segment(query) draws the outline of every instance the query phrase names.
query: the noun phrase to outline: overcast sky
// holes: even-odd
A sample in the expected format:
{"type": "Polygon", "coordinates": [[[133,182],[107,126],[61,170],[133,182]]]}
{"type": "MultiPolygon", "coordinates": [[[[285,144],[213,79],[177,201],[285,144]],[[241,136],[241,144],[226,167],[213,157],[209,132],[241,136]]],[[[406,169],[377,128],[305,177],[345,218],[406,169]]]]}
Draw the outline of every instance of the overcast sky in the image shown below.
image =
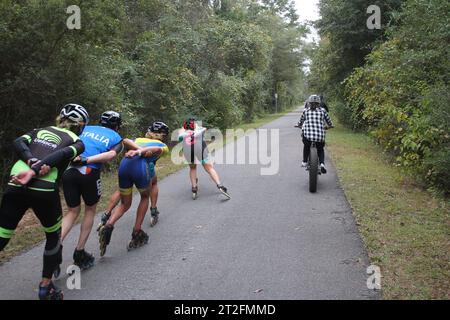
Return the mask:
{"type": "MultiPolygon", "coordinates": [[[[300,17],[300,21],[306,22],[307,21],[313,21],[318,19],[319,18],[319,14],[318,5],[319,0],[295,0],[297,8],[297,13],[298,13],[300,17]]],[[[310,36],[309,34],[308,40],[312,41],[313,39],[318,40],[318,36],[314,29],[313,32],[310,36]]]]}

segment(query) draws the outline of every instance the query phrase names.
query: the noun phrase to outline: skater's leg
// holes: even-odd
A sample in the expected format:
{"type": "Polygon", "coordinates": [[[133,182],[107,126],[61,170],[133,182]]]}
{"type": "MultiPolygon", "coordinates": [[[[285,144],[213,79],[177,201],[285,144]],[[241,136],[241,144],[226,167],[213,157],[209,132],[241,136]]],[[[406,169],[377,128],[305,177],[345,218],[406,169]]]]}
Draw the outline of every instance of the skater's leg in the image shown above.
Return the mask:
{"type": "Polygon", "coordinates": [[[82,223],[81,223],[79,240],[76,249],[80,250],[84,249],[86,243],[89,237],[93,225],[96,208],[101,196],[101,188],[100,171],[93,169],[91,172],[83,176],[83,184],[81,188],[82,197],[85,203],[85,214],[82,223]]]}
{"type": "Polygon", "coordinates": [[[190,164],[190,179],[192,187],[195,188],[197,185],[197,165],[195,164],[190,164]]]}
{"type": "Polygon", "coordinates": [[[128,211],[131,206],[132,202],[132,193],[130,194],[121,194],[121,203],[111,214],[111,218],[108,220],[107,225],[112,225],[113,227],[115,223],[122,217],[124,213],[128,211]]]}
{"type": "Polygon", "coordinates": [[[73,208],[69,208],[68,211],[64,217],[62,222],[62,226],[61,239],[63,241],[72,228],[81,211],[81,206],[78,206],[73,208]]]}
{"type": "Polygon", "coordinates": [[[137,212],[134,230],[140,230],[147,211],[148,210],[150,194],[150,186],[149,188],[142,190],[140,190],[140,195],[141,197],[137,212]]]}
{"type": "Polygon", "coordinates": [[[154,176],[151,181],[151,187],[150,196],[151,208],[155,208],[157,207],[157,203],[159,191],[159,188],[157,182],[157,178],[158,177],[154,176]]]}
{"type": "Polygon", "coordinates": [[[10,240],[19,222],[22,218],[26,211],[30,205],[26,191],[21,188],[15,187],[8,187],[3,195],[2,201],[0,207],[0,252],[4,249],[10,240]]]}
{"type": "Polygon", "coordinates": [[[33,195],[32,206],[33,210],[43,226],[46,236],[46,240],[43,263],[43,268],[41,285],[44,286],[48,285],[51,281],[53,274],[56,269],[62,262],[62,250],[60,234],[61,232],[62,212],[58,189],[56,191],[49,193],[37,192],[33,195]]]}
{"type": "Polygon", "coordinates": [[[121,199],[120,191],[118,190],[111,195],[111,196],[109,200],[108,205],[106,210],[106,214],[111,214],[111,213],[116,206],[120,203],[121,199]]]}
{"type": "Polygon", "coordinates": [[[64,197],[68,208],[68,212],[66,214],[63,219],[61,236],[62,242],[67,235],[71,230],[74,224],[80,213],[81,207],[81,189],[83,185],[83,176],[76,168],[72,168],[64,172],[62,179],[63,185],[64,197]]]}
{"type": "Polygon", "coordinates": [[[207,162],[203,162],[202,164],[205,170],[209,174],[212,179],[216,184],[220,192],[230,199],[231,198],[226,187],[221,184],[220,179],[217,173],[212,164],[207,162]]]}
{"type": "Polygon", "coordinates": [[[219,176],[218,175],[216,171],[211,163],[203,163],[203,167],[208,174],[209,174],[211,178],[216,184],[217,185],[221,185],[219,176]]]}
{"type": "Polygon", "coordinates": [[[93,226],[94,220],[97,204],[92,205],[94,206],[90,206],[86,205],[85,210],[85,214],[82,222],[80,228],[80,234],[78,243],[76,248],[77,250],[81,250],[85,248],[86,243],[88,239],[93,226]]]}

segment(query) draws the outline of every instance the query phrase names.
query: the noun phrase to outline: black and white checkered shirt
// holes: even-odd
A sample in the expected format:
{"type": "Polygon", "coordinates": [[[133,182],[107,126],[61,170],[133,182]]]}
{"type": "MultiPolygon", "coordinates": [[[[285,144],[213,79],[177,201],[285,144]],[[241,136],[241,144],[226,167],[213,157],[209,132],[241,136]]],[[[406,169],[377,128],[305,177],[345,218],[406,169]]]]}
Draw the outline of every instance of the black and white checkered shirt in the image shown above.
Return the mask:
{"type": "Polygon", "coordinates": [[[324,125],[325,121],[328,126],[333,126],[332,122],[328,114],[325,109],[320,107],[313,109],[306,107],[299,121],[299,128],[301,126],[304,137],[310,141],[319,142],[325,142],[325,129],[324,125]]]}

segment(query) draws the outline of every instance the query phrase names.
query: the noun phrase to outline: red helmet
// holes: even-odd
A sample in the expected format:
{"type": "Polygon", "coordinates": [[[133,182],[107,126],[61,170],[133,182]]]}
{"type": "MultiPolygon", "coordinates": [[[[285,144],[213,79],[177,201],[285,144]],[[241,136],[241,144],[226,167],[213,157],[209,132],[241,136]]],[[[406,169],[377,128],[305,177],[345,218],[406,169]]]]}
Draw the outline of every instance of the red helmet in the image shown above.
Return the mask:
{"type": "Polygon", "coordinates": [[[183,124],[183,128],[186,130],[194,130],[195,128],[195,123],[196,119],[194,118],[190,118],[186,120],[185,120],[183,124]]]}

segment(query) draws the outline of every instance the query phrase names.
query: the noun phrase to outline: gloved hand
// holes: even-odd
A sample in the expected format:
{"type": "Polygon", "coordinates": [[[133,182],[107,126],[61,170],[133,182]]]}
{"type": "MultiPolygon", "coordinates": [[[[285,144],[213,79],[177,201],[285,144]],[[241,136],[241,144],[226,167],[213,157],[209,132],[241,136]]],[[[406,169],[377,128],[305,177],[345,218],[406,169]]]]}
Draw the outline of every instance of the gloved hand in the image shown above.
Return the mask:
{"type": "Polygon", "coordinates": [[[73,161],[72,159],[72,164],[78,166],[83,166],[87,165],[88,158],[83,156],[80,156],[76,157],[73,161]]]}

